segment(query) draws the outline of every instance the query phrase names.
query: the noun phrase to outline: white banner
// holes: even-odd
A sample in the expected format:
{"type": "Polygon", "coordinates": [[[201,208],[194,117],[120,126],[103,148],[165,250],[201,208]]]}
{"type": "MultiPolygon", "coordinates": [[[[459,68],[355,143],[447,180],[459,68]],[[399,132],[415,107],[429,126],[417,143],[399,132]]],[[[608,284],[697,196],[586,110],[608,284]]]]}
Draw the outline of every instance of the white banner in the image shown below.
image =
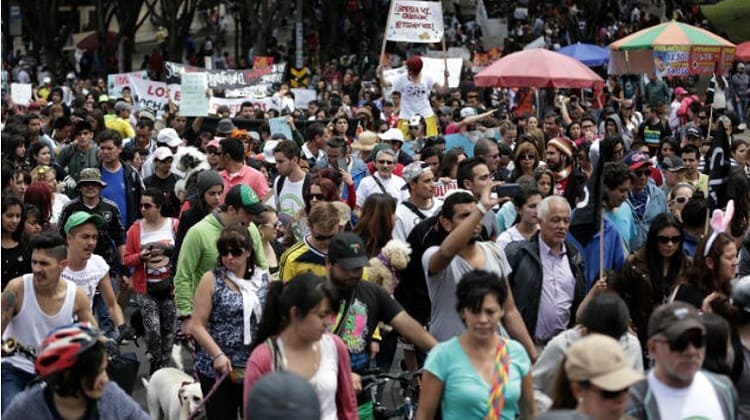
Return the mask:
{"type": "Polygon", "coordinates": [[[422,43],[429,43],[440,42],[444,36],[442,2],[415,1],[409,0],[394,0],[391,9],[391,13],[388,18],[386,29],[386,40],[390,41],[422,43]]]}
{"type": "Polygon", "coordinates": [[[23,106],[27,106],[31,102],[32,96],[32,88],[31,84],[21,83],[11,83],[11,97],[13,102],[17,105],[23,106]]]}
{"type": "Polygon", "coordinates": [[[242,103],[249,102],[253,103],[254,106],[258,106],[260,109],[265,111],[268,107],[268,102],[271,98],[256,99],[247,97],[243,98],[226,98],[210,97],[208,105],[208,114],[216,115],[217,111],[220,106],[227,106],[230,112],[230,116],[234,117],[240,110],[242,103]]]}
{"type": "Polygon", "coordinates": [[[294,93],[294,102],[295,108],[306,108],[310,101],[315,100],[317,96],[315,89],[293,88],[289,89],[294,93]]]}
{"type": "Polygon", "coordinates": [[[180,85],[173,85],[168,87],[166,83],[130,77],[130,84],[133,98],[137,109],[148,108],[155,111],[157,114],[161,114],[167,107],[169,94],[174,104],[180,104],[180,85]]]}
{"type": "MultiPolygon", "coordinates": [[[[424,57],[422,57],[423,64],[422,75],[429,75],[432,79],[441,83],[444,78],[444,73],[445,67],[443,59],[424,57]]],[[[449,75],[449,87],[454,88],[459,87],[460,78],[463,62],[463,58],[448,58],[447,60],[449,75]]],[[[398,76],[406,74],[406,67],[404,66],[394,69],[388,69],[383,71],[383,78],[392,85],[398,76]]]]}
{"type": "Polygon", "coordinates": [[[113,98],[119,98],[121,95],[122,88],[130,85],[130,77],[141,79],[148,79],[147,72],[144,70],[127,73],[109,74],[107,77],[107,95],[113,98]]]}

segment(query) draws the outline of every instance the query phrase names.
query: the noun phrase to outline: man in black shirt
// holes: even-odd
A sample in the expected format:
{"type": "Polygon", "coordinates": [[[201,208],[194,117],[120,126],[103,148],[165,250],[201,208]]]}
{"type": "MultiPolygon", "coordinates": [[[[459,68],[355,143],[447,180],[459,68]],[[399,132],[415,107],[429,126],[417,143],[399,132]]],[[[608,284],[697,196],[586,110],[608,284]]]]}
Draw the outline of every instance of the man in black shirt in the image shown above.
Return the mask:
{"type": "Polygon", "coordinates": [[[145,188],[154,188],[160,191],[164,194],[166,200],[162,208],[162,216],[175,218],[179,217],[180,208],[180,204],[175,192],[175,185],[179,178],[172,171],[173,154],[168,147],[159,147],[154,152],[154,174],[148,177],[144,181],[145,188]]]}

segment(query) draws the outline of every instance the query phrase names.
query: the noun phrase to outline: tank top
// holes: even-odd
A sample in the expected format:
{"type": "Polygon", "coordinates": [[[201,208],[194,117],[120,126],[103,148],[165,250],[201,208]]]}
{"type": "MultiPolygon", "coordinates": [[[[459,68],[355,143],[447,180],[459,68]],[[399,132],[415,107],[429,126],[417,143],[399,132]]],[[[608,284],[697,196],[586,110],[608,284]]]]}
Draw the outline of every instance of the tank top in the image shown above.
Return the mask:
{"type": "MultiPolygon", "coordinates": [[[[76,291],[76,285],[69,281],[61,279],[67,286],[66,294],[60,309],[55,315],[47,315],[40,307],[37,300],[33,284],[33,274],[25,274],[23,278],[24,286],[24,294],[21,311],[12,319],[2,337],[4,339],[11,337],[15,339],[24,346],[30,346],[38,350],[39,345],[52,329],[73,323],[73,314],[76,291]]],[[[33,362],[24,356],[20,355],[15,355],[2,360],[20,369],[33,374],[35,371],[33,362]]]]}

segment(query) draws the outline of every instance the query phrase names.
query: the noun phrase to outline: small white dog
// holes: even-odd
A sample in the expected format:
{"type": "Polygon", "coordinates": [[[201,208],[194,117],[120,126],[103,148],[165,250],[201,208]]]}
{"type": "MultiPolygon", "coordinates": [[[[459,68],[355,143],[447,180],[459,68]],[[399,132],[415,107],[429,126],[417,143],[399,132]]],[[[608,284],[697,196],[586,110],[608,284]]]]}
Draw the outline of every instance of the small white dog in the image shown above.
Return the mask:
{"type": "Polygon", "coordinates": [[[199,383],[195,382],[192,377],[177,369],[169,367],[165,367],[156,371],[151,377],[150,381],[142,378],[143,383],[147,392],[147,401],[150,415],[153,420],[186,420],[191,412],[199,405],[203,398],[202,391],[199,383]]]}

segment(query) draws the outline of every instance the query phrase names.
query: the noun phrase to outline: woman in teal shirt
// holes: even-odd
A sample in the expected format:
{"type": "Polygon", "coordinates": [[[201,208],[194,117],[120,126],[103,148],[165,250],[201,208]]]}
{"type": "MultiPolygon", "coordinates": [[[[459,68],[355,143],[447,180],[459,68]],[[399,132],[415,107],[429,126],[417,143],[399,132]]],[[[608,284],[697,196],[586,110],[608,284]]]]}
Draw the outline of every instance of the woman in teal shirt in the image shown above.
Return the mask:
{"type": "Polygon", "coordinates": [[[457,309],[467,328],[463,334],[440,344],[431,350],[424,365],[417,418],[421,420],[434,418],[440,405],[443,420],[498,419],[515,419],[520,412],[525,419],[534,416],[533,389],[530,368],[530,360],[521,343],[497,335],[497,327],[503,316],[503,305],[508,295],[508,287],[504,280],[493,273],[481,270],[474,270],[464,275],[457,286],[457,309]]]}

